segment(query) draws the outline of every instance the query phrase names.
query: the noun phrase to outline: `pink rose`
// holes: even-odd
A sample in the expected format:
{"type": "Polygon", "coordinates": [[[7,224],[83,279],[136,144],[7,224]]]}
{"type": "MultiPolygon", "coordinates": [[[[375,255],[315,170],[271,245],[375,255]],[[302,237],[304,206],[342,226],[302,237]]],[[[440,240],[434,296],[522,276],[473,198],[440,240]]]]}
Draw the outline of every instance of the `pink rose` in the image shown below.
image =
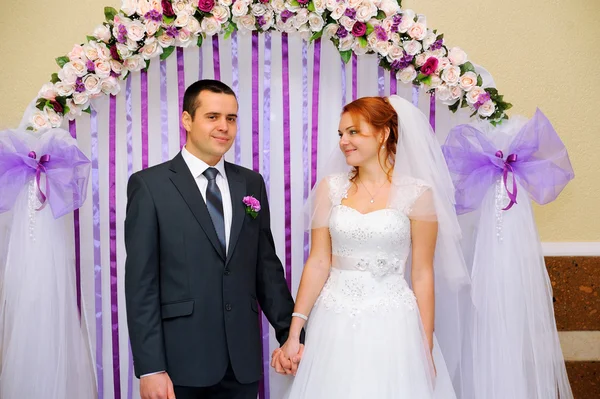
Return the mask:
{"type": "Polygon", "coordinates": [[[367,27],[365,23],[358,21],[353,25],[352,31],[352,35],[356,37],[360,37],[362,36],[366,33],[367,27]]]}
{"type": "Polygon", "coordinates": [[[435,73],[436,70],[438,66],[438,59],[434,57],[430,57],[421,68],[420,72],[424,75],[428,76],[434,73],[435,73]]]}
{"type": "Polygon", "coordinates": [[[198,8],[200,11],[207,12],[207,13],[211,11],[215,5],[214,0],[199,0],[198,4],[198,8]]]}

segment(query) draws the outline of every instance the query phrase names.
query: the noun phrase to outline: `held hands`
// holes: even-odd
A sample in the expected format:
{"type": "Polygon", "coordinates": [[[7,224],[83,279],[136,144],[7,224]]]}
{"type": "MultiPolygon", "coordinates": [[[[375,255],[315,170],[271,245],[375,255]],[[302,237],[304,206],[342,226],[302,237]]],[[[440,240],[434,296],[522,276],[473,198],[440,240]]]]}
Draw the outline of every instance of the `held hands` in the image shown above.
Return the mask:
{"type": "Polygon", "coordinates": [[[282,347],[273,351],[271,363],[271,367],[275,368],[277,373],[285,375],[296,375],[298,366],[303,354],[304,349],[304,345],[300,343],[298,338],[292,338],[290,337],[282,347]]]}
{"type": "Polygon", "coordinates": [[[171,380],[166,372],[159,373],[141,377],[140,382],[140,395],[142,399],[175,399],[174,389],[171,380]]]}

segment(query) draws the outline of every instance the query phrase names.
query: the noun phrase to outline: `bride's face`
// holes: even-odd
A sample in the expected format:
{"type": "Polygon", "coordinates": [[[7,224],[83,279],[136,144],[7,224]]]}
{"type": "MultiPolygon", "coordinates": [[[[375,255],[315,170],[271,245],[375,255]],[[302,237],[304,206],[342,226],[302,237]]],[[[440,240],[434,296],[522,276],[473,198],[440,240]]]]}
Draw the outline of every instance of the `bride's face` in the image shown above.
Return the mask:
{"type": "Polygon", "coordinates": [[[346,112],[342,116],[340,121],[338,133],[339,137],[339,146],[346,158],[347,164],[354,167],[361,166],[371,162],[378,162],[378,157],[381,150],[383,136],[381,132],[377,131],[372,125],[365,121],[363,117],[358,115],[353,117],[350,113],[346,112]]]}

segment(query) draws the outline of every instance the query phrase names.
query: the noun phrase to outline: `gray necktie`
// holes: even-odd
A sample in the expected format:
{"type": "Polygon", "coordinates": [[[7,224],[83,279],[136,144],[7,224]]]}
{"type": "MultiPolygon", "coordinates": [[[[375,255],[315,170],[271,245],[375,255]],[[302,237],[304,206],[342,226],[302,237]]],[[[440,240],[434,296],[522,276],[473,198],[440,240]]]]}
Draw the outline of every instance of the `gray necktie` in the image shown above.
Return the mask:
{"type": "Polygon", "coordinates": [[[215,229],[224,254],[226,254],[226,244],[225,233],[224,218],[222,198],[220,190],[216,183],[216,177],[219,173],[217,169],[212,167],[207,168],[202,174],[208,179],[208,184],[206,194],[206,204],[215,229]]]}

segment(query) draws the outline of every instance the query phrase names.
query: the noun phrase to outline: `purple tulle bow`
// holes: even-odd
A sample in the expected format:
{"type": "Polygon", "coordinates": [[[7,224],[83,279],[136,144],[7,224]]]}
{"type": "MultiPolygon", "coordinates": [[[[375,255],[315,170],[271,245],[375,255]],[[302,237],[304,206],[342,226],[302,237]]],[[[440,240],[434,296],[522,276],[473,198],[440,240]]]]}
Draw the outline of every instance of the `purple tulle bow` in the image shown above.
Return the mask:
{"type": "MultiPolygon", "coordinates": [[[[28,149],[27,144],[11,131],[0,132],[0,213],[5,212],[11,209],[26,184],[33,178],[36,182],[36,193],[41,205],[40,210],[48,203],[52,211],[54,218],[58,218],[80,207],[85,201],[87,190],[87,185],[91,163],[75,144],[71,144],[53,135],[35,151],[28,149]]],[[[44,134],[54,134],[49,131],[44,134]]]]}
{"type": "Polygon", "coordinates": [[[459,125],[451,130],[442,149],[455,185],[457,213],[462,214],[477,210],[488,190],[500,175],[510,201],[503,210],[509,210],[517,201],[517,183],[524,188],[536,203],[545,204],[554,200],[574,176],[573,170],[565,147],[546,116],[538,109],[532,119],[526,123],[512,140],[505,156],[503,151],[497,149],[494,145],[482,132],[470,125],[459,125]],[[513,175],[512,184],[509,184],[509,174],[513,175]]]}

